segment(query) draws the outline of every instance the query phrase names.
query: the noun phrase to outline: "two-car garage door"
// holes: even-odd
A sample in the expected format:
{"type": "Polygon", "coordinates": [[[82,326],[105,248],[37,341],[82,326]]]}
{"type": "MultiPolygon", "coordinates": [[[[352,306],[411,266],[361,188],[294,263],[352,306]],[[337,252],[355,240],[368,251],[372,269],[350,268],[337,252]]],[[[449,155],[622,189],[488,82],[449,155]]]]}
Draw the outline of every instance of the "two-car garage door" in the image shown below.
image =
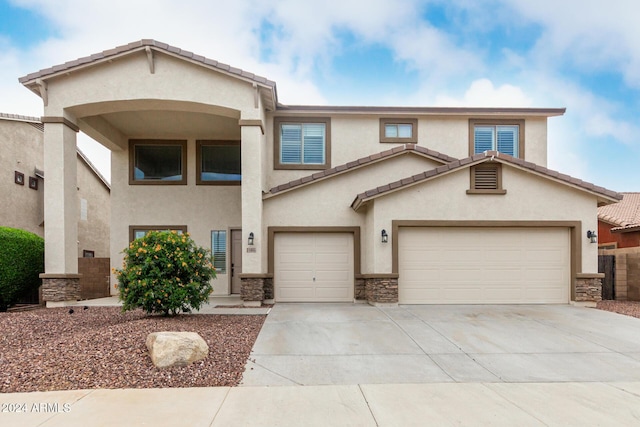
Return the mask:
{"type": "Polygon", "coordinates": [[[570,282],[570,234],[568,228],[545,228],[435,227],[401,227],[398,238],[399,304],[496,304],[519,303],[565,303],[569,302],[570,282]]]}

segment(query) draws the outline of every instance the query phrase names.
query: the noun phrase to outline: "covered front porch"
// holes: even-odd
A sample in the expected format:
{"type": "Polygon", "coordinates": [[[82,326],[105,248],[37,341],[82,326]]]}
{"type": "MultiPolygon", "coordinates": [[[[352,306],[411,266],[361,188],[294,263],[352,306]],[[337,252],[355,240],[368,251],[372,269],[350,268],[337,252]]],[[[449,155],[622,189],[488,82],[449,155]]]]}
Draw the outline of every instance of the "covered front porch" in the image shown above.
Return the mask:
{"type": "MultiPolygon", "coordinates": [[[[77,245],[79,207],[76,186],[76,135],[80,130],[111,150],[111,268],[120,268],[122,260],[122,251],[139,233],[154,229],[174,229],[188,232],[198,245],[211,249],[219,241],[219,273],[213,288],[218,296],[238,292],[238,285],[233,287],[232,276],[239,280],[240,272],[258,277],[267,270],[262,261],[262,192],[264,188],[264,165],[266,160],[265,113],[276,108],[275,82],[152,40],[143,40],[30,74],[20,79],[24,85],[42,98],[44,106],[45,141],[44,166],[48,172],[45,196],[45,269],[43,276],[43,299],[48,302],[73,301],[79,299],[77,245]],[[249,233],[255,233],[251,251],[247,250],[249,233]]],[[[111,280],[112,295],[116,293],[113,276],[111,280]]]]}

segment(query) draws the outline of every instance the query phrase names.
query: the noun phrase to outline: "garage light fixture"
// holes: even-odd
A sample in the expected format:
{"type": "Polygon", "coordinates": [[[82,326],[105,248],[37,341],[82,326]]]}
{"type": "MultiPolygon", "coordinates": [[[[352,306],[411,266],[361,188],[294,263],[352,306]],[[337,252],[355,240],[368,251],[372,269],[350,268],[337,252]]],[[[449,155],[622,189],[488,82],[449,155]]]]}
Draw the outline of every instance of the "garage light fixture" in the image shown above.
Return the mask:
{"type": "Polygon", "coordinates": [[[587,238],[591,239],[590,240],[590,243],[597,243],[597,236],[595,232],[590,230],[588,231],[587,232],[587,238]]]}
{"type": "Polygon", "coordinates": [[[250,231],[248,239],[248,244],[249,246],[253,246],[254,244],[254,233],[250,231]]]}
{"type": "Polygon", "coordinates": [[[388,241],[388,235],[385,229],[384,228],[381,232],[381,239],[382,243],[387,243],[388,241]]]}

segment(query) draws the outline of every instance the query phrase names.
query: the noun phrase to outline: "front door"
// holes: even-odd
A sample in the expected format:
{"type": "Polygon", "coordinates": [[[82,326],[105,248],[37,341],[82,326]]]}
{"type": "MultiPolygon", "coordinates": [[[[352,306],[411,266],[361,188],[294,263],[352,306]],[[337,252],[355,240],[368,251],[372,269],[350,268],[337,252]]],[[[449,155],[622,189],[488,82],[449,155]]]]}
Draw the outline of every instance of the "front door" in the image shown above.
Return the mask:
{"type": "Polygon", "coordinates": [[[241,290],[241,283],[239,275],[242,273],[242,230],[236,229],[231,230],[231,294],[240,294],[241,290]]]}

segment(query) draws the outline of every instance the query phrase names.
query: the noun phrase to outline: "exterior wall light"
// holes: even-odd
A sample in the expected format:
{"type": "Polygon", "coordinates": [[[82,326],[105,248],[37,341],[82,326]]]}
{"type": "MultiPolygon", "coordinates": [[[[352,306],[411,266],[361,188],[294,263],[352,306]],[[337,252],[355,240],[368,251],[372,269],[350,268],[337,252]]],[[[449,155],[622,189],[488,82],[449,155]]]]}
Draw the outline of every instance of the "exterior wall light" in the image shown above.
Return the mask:
{"type": "Polygon", "coordinates": [[[590,243],[597,243],[597,236],[595,231],[593,231],[589,230],[588,232],[587,230],[587,238],[591,239],[590,240],[590,243]]]}
{"type": "Polygon", "coordinates": [[[253,246],[254,244],[254,233],[250,231],[248,239],[248,244],[249,246],[253,246]]]}
{"type": "Polygon", "coordinates": [[[381,232],[381,239],[382,243],[387,243],[388,241],[388,235],[385,229],[384,228],[381,232]]]}

